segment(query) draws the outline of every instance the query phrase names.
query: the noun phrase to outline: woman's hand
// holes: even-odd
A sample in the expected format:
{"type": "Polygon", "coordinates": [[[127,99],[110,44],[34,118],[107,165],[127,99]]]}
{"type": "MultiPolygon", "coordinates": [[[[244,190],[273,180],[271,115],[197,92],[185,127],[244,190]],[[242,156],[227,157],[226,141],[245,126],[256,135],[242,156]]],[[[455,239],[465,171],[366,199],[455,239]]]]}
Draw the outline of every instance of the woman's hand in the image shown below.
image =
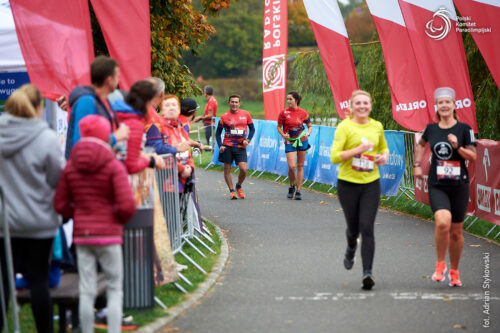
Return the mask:
{"type": "Polygon", "coordinates": [[[417,179],[421,179],[422,181],[423,177],[423,172],[421,167],[419,166],[415,166],[414,169],[414,175],[417,179]]]}
{"type": "Polygon", "coordinates": [[[290,137],[291,136],[287,133],[284,133],[282,136],[282,137],[284,140],[288,140],[290,137]]]}
{"type": "Polygon", "coordinates": [[[373,149],[374,145],[374,143],[372,142],[363,142],[365,143],[361,143],[357,148],[358,148],[358,153],[360,153],[360,154],[372,149],[373,149]]]}
{"type": "Polygon", "coordinates": [[[246,139],[242,141],[242,143],[245,149],[249,144],[249,141],[250,140],[246,139]]]}
{"type": "Polygon", "coordinates": [[[184,142],[180,142],[176,147],[178,152],[183,152],[187,151],[190,147],[189,142],[185,141],[184,142]]]}
{"type": "Polygon", "coordinates": [[[385,165],[387,162],[388,158],[388,154],[389,153],[385,152],[381,154],[377,154],[376,157],[375,164],[380,165],[378,166],[385,165]]]}
{"type": "Polygon", "coordinates": [[[192,170],[191,166],[187,165],[185,165],[184,169],[180,176],[182,177],[180,178],[187,178],[192,175],[192,170]]]}
{"type": "Polygon", "coordinates": [[[166,165],[164,159],[156,154],[154,154],[152,155],[155,161],[155,169],[160,170],[161,170],[166,168],[166,165]]]}
{"type": "Polygon", "coordinates": [[[453,149],[457,149],[458,147],[458,141],[457,137],[453,134],[449,133],[447,138],[453,149]]]}
{"type": "Polygon", "coordinates": [[[222,153],[226,150],[226,146],[222,146],[219,148],[219,152],[222,153]]]}

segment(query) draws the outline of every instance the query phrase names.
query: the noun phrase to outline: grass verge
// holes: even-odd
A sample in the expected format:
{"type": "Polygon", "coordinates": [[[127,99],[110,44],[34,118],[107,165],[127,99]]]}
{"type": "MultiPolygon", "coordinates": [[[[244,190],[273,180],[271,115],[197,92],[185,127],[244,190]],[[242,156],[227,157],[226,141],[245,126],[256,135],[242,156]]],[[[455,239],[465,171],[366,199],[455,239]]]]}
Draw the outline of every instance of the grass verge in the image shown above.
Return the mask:
{"type": "MultiPolygon", "coordinates": [[[[192,282],[193,286],[188,285],[180,279],[177,282],[187,290],[189,294],[185,294],[180,291],[171,283],[155,288],[155,296],[163,302],[167,307],[171,308],[187,299],[187,296],[196,290],[201,283],[205,280],[207,276],[200,272],[181,255],[177,254],[175,258],[178,263],[188,266],[188,269],[182,271],[183,275],[192,282]]],[[[213,244],[206,242],[216,253],[212,254],[194,239],[190,240],[206,255],[206,258],[201,257],[193,248],[186,244],[183,249],[186,254],[193,259],[210,274],[220,255],[222,242],[214,226],[209,223],[205,223],[212,235],[213,244]]],[[[164,310],[155,303],[155,307],[151,309],[141,310],[126,310],[124,312],[133,316],[135,322],[139,324],[139,328],[143,327],[153,322],[158,318],[168,316],[168,310],[164,310]]],[[[37,332],[31,310],[31,305],[27,304],[22,306],[19,314],[20,328],[20,332],[37,332]]],[[[54,332],[58,332],[58,322],[54,320],[54,332]]],[[[55,304],[54,309],[54,314],[58,314],[58,308],[55,304]]],[[[13,324],[11,320],[8,327],[13,328],[13,324]]],[[[96,332],[103,332],[106,330],[95,329],[96,332]]],[[[11,319],[12,315],[7,316],[11,319]]]]}

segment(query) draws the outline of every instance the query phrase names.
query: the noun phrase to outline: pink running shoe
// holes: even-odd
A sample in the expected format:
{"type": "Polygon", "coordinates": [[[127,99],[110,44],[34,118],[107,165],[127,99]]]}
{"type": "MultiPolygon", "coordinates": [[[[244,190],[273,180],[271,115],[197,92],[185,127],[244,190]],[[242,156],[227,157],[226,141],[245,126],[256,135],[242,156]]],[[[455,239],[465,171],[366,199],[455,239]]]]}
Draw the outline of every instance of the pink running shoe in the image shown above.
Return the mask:
{"type": "Polygon", "coordinates": [[[439,282],[441,282],[445,280],[445,274],[447,269],[446,264],[446,262],[442,261],[444,262],[436,262],[436,267],[435,271],[432,276],[432,280],[439,282]]]}
{"type": "Polygon", "coordinates": [[[449,281],[450,279],[449,286],[452,287],[461,287],[462,285],[462,283],[459,278],[459,272],[458,270],[450,269],[449,274],[449,281]]]}

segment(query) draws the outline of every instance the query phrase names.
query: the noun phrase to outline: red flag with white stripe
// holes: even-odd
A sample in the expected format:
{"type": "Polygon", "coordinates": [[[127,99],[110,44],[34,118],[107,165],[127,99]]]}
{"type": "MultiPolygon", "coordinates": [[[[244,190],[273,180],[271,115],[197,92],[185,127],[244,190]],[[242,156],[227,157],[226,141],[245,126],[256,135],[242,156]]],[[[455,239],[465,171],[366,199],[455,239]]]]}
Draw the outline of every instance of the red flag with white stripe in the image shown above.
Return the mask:
{"type": "Polygon", "coordinates": [[[460,24],[460,29],[467,29],[474,39],[499,89],[500,89],[500,29],[497,23],[500,16],[500,0],[453,0],[462,16],[460,24]]]}
{"type": "Polygon", "coordinates": [[[340,118],[344,119],[348,114],[349,100],[353,91],[359,89],[352,53],[345,25],[337,2],[325,0],[303,0],[317,43],[334,98],[336,110],[340,118]]]}
{"type": "Polygon", "coordinates": [[[376,0],[367,0],[367,4],[377,29],[384,55],[392,101],[392,114],[395,121],[405,128],[415,131],[423,131],[428,123],[432,122],[434,114],[434,102],[432,96],[426,97],[417,64],[399,5],[397,0],[387,0],[383,2],[376,0]]]}
{"type": "Polygon", "coordinates": [[[477,134],[477,126],[474,102],[461,34],[456,31],[457,19],[454,6],[451,0],[399,0],[400,6],[420,72],[426,96],[432,97],[435,88],[446,86],[454,88],[456,92],[456,111],[461,121],[469,124],[477,134]]]}
{"type": "Polygon", "coordinates": [[[286,78],[287,68],[286,64],[287,56],[288,30],[288,0],[265,0],[264,17],[263,59],[263,95],[265,115],[265,120],[277,120],[279,113],[285,108],[286,84],[286,78]]]}

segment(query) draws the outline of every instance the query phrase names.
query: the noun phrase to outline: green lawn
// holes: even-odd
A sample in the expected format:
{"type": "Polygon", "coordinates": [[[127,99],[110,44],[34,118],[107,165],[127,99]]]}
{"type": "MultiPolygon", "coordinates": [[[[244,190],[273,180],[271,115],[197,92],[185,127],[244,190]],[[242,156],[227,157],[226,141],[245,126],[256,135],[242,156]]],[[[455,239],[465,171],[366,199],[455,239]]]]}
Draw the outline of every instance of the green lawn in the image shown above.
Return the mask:
{"type": "MultiPolygon", "coordinates": [[[[241,105],[241,109],[248,111],[254,119],[265,119],[264,112],[264,107],[262,101],[247,101],[243,100],[241,105]]],[[[218,106],[217,117],[229,111],[229,107],[227,103],[227,100],[217,97],[218,106]]],[[[197,110],[197,115],[202,115],[206,104],[206,100],[203,96],[199,96],[194,98],[201,107],[197,110]]]]}

